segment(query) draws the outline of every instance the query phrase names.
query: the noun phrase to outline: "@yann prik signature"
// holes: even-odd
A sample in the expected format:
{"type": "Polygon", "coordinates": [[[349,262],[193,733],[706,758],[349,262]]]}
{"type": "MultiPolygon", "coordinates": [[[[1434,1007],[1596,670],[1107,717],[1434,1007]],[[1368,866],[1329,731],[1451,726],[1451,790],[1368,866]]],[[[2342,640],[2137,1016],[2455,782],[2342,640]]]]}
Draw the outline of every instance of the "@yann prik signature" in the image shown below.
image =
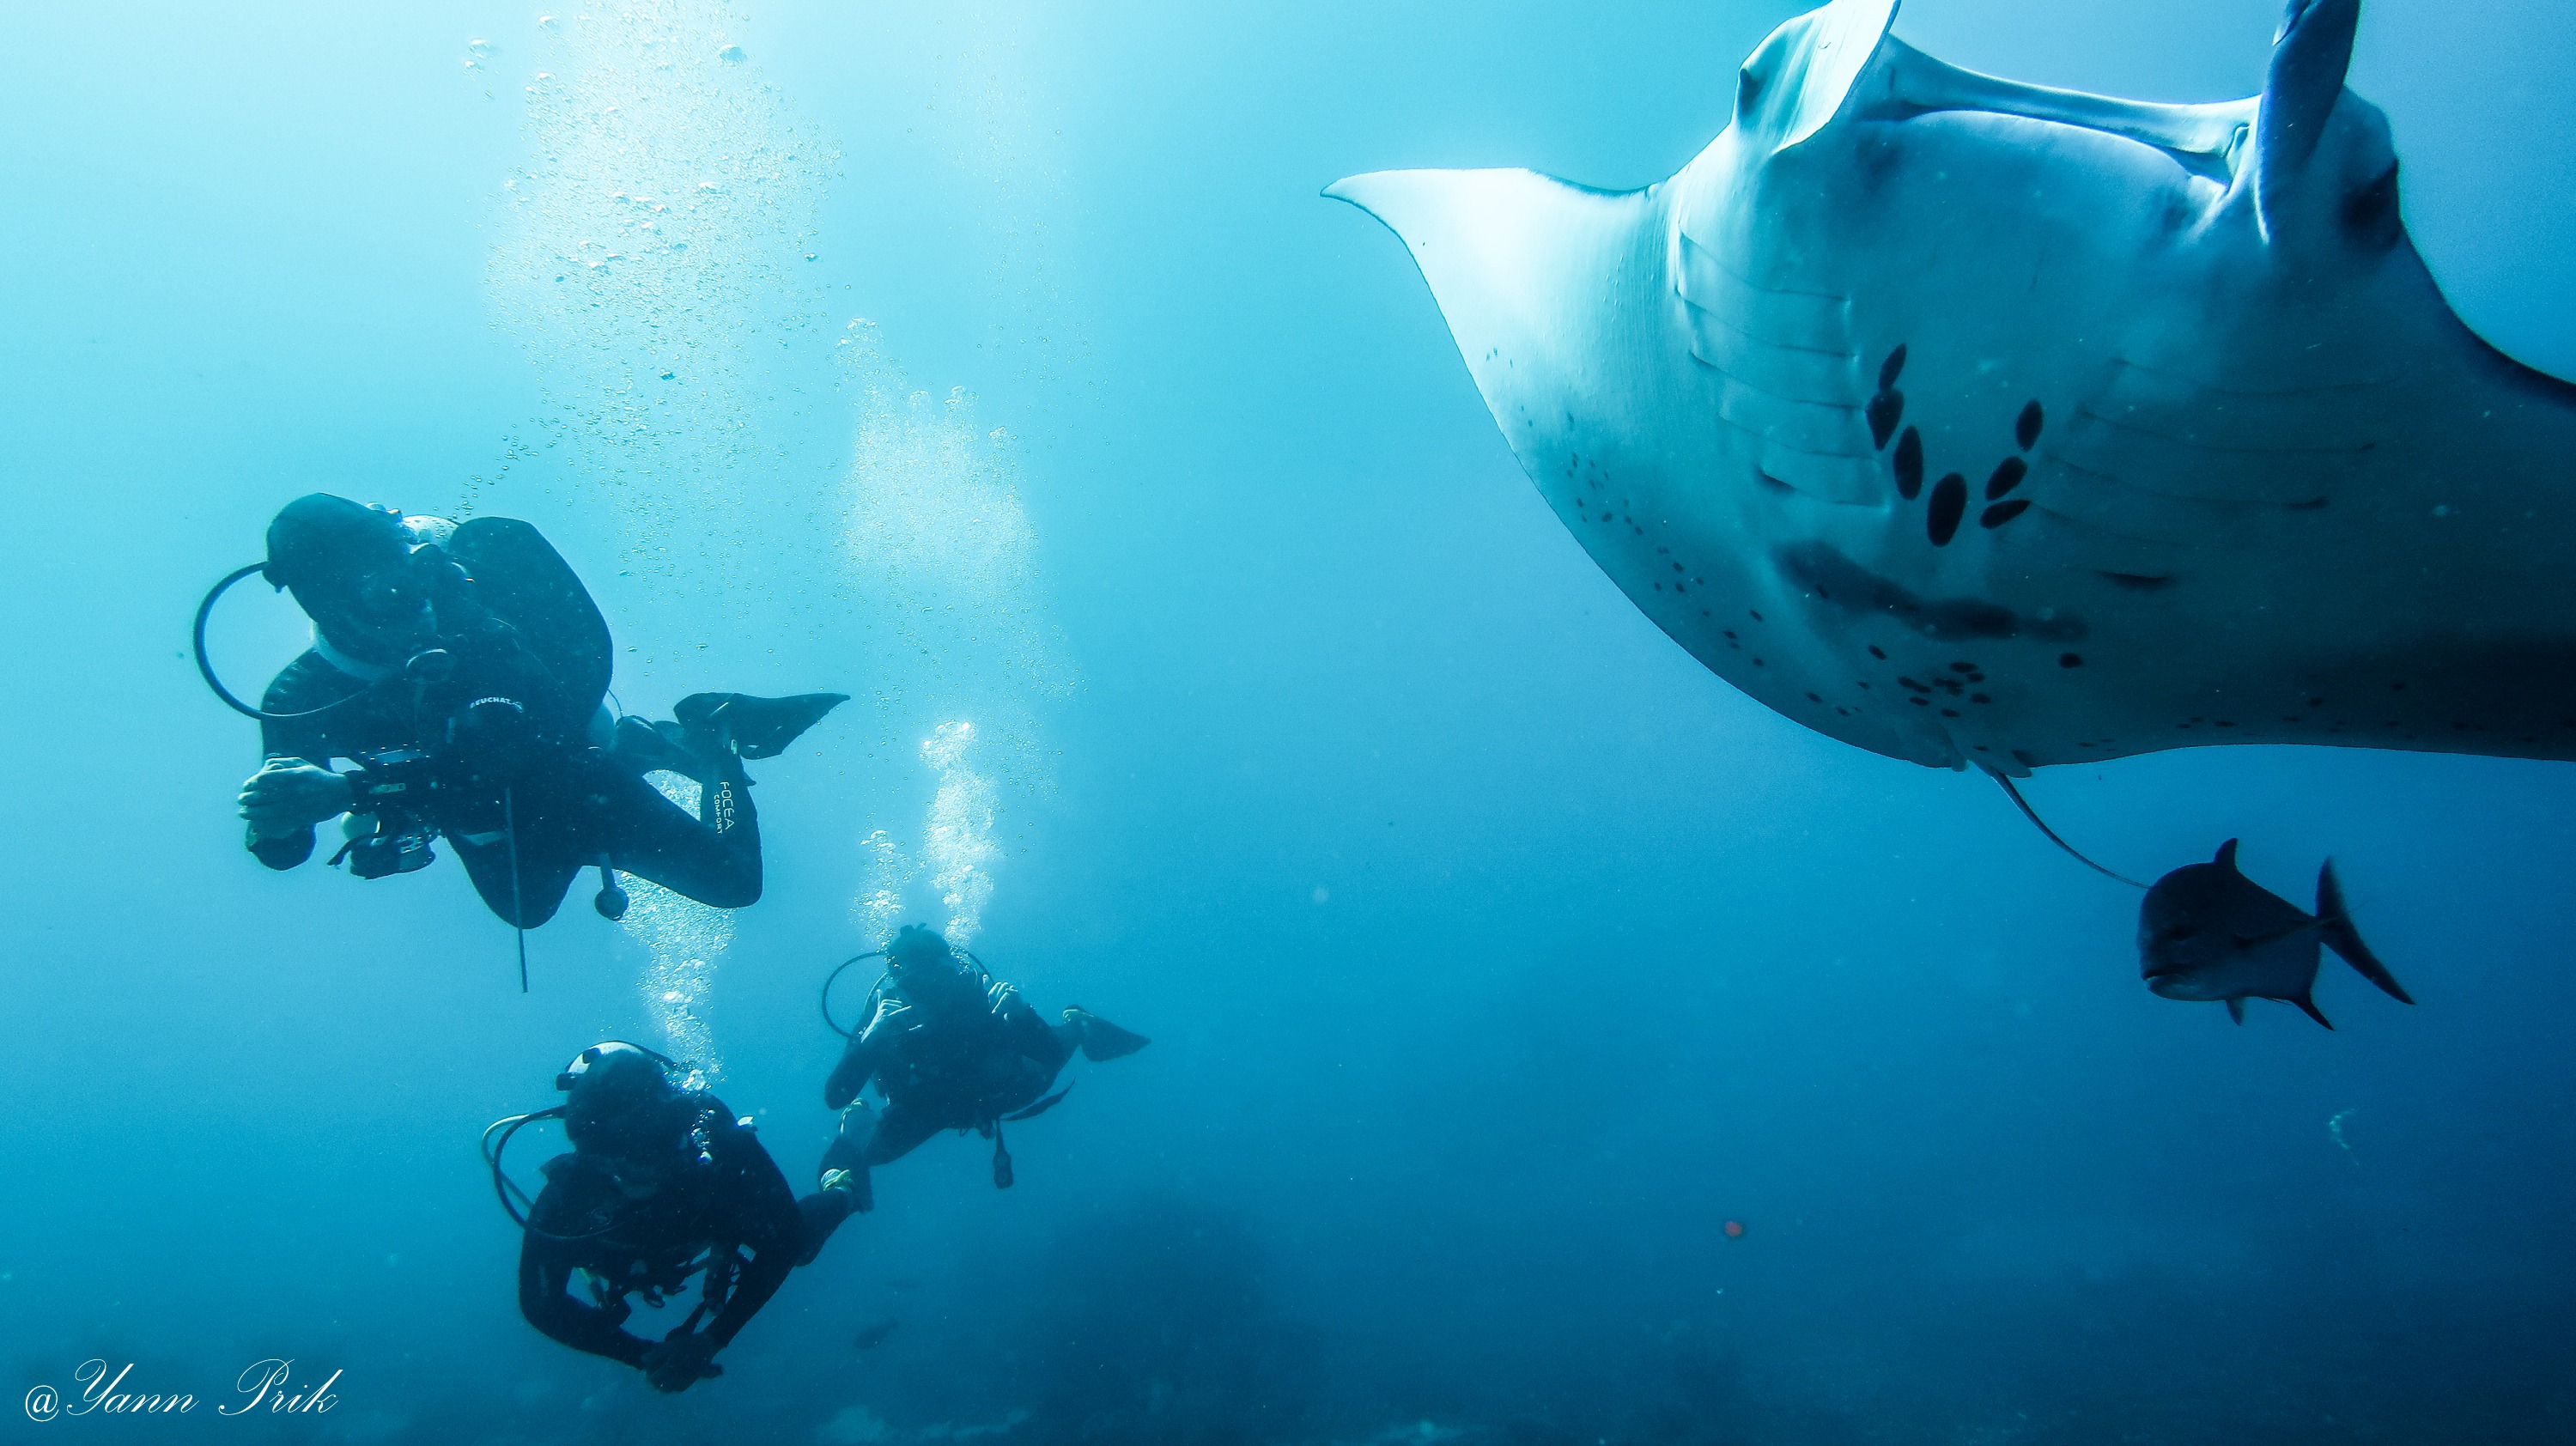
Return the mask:
{"type": "MultiPolygon", "coordinates": [[[[93,1358],[78,1365],[73,1374],[77,1395],[69,1401],[51,1384],[38,1384],[28,1391],[22,1404],[27,1418],[37,1423],[88,1416],[183,1415],[192,1413],[201,1402],[194,1392],[147,1389],[147,1383],[135,1380],[133,1363],[113,1368],[105,1358],[93,1358]]],[[[217,1416],[235,1417],[253,1414],[324,1414],[340,1400],[334,1389],[343,1373],[335,1368],[315,1386],[300,1385],[294,1359],[272,1356],[246,1366],[234,1381],[234,1400],[213,1407],[217,1416]]]]}

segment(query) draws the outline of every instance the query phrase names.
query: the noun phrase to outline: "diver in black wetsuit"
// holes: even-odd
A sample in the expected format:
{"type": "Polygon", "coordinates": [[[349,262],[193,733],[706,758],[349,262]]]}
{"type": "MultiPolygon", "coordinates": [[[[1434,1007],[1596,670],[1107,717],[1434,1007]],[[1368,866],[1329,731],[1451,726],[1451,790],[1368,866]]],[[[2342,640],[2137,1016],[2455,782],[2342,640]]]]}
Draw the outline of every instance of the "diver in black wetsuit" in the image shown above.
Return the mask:
{"type": "Polygon", "coordinates": [[[722,1372],[711,1360],[771,1298],[794,1265],[807,1263],[854,1206],[846,1177],[799,1201],[751,1129],[709,1093],[675,1087],[662,1058],[631,1044],[613,1041],[584,1051],[557,1081],[568,1090],[563,1129],[575,1148],[542,1166],[547,1181],[527,1211],[519,1271],[519,1306],[529,1323],[558,1342],[640,1368],[654,1388],[671,1393],[722,1372]],[[656,1343],[624,1330],[633,1295],[656,1307],[683,1291],[691,1276],[701,1276],[701,1302],[682,1324],[656,1343]],[[589,1305],[568,1293],[575,1270],[588,1276],[589,1305]]]}
{"type": "Polygon", "coordinates": [[[738,908],[758,899],[763,879],[757,821],[741,760],[773,756],[846,697],[827,693],[778,699],[711,693],[681,699],[672,722],[607,717],[610,633],[579,579],[531,525],[514,520],[409,518],[322,493],[291,502],[269,526],[266,580],[290,589],[315,624],[315,643],[272,681],[261,707],[265,764],[239,794],[251,852],[272,869],[294,868],[312,855],[315,824],[345,813],[377,827],[334,856],[366,878],[425,866],[434,833],[451,840],[483,900],[504,920],[527,928],[550,919],[582,866],[603,868],[600,911],[613,917],[624,907],[609,870],[629,871],[711,906],[738,908]],[[666,768],[702,785],[694,820],[642,776],[666,768]],[[331,771],[335,757],[357,763],[350,772],[331,771]]]}
{"type": "Polygon", "coordinates": [[[859,1027],[823,1087],[826,1106],[844,1111],[842,1127],[822,1159],[825,1172],[848,1171],[860,1210],[872,1207],[869,1168],[902,1157],[941,1129],[972,1130],[996,1141],[994,1176],[997,1187],[1007,1188],[1014,1178],[999,1126],[1041,1113],[1063,1097],[1046,1093],[1077,1047],[1092,1061],[1124,1057],[1150,1041],[1076,1007],[1063,1010],[1061,1023],[1051,1025],[1009,984],[998,981],[926,926],[906,926],[886,950],[887,973],[868,998],[859,1027]],[[873,1111],[856,1097],[873,1078],[885,1103],[873,1111]]]}

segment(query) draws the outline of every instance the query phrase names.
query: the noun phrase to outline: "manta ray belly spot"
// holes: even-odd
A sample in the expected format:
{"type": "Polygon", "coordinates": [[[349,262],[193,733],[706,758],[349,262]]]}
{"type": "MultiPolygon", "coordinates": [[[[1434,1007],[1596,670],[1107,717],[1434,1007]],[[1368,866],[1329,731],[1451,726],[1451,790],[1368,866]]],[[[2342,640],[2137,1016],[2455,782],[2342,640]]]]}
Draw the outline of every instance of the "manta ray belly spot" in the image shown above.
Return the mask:
{"type": "MultiPolygon", "coordinates": [[[[1669,608],[1646,607],[1647,613],[1669,632],[1692,627],[1695,618],[1703,630],[1714,614],[1707,582],[1694,561],[1676,552],[1675,538],[1688,535],[1632,497],[1600,458],[1567,449],[1552,478],[1538,477],[1543,494],[1594,558],[1642,608],[1646,605],[1635,584],[1644,582],[1648,595],[1665,594],[1679,602],[1669,608]]],[[[1735,635],[1726,633],[1732,648],[1735,635]]]]}
{"type": "Polygon", "coordinates": [[[1998,604],[1974,597],[1927,599],[1891,579],[1869,571],[1826,542],[1808,540],[1777,549],[1773,557],[1783,579],[1846,615],[1885,615],[1925,638],[1944,641],[2028,637],[2054,641],[2079,641],[2088,633],[2083,619],[2060,614],[2048,618],[2026,617],[1998,604]]]}
{"type": "Polygon", "coordinates": [[[1998,643],[2027,640],[2055,646],[2007,649],[2005,657],[1968,647],[1930,651],[1899,645],[1896,657],[1878,643],[1864,643],[1869,663],[1852,658],[1864,675],[1853,682],[1878,715],[1912,716],[1958,752],[1953,757],[2008,754],[2019,766],[2034,766],[2035,756],[1997,736],[1997,730],[2017,730],[2016,717],[2032,695],[2010,676],[2016,663],[2027,672],[2047,665],[2062,645],[2087,636],[2085,619],[2048,611],[2030,616],[1979,596],[1927,597],[1858,563],[1826,542],[1812,540],[1779,547],[1770,555],[1780,582],[1812,606],[1807,629],[1819,638],[1848,647],[1872,620],[1891,620],[1923,643],[1998,643]],[[2011,690],[2015,696],[1998,707],[1997,689],[2011,690]],[[2003,679],[1990,682],[1990,660],[2003,679]]]}
{"type": "MultiPolygon", "coordinates": [[[[1911,503],[1922,491],[1926,460],[1920,428],[1907,425],[1900,436],[1896,429],[1905,412],[1905,395],[1894,387],[1907,362],[1909,344],[1899,344],[1889,353],[1879,372],[1879,389],[1865,408],[1874,444],[1884,453],[1895,442],[1887,460],[1898,499],[1911,503]]],[[[2009,496],[2031,476],[2031,464],[2024,455],[2006,455],[1993,466],[1981,491],[1986,504],[1975,514],[1979,527],[1992,532],[2031,509],[2031,498],[2009,496]]],[[[1934,484],[1923,518],[1925,537],[1934,548],[1947,547],[1957,537],[1973,502],[1967,474],[1953,471],[1934,484]]],[[[2038,443],[2045,425],[2045,407],[2035,398],[2026,402],[2012,422],[2012,442],[2021,454],[2029,454],[2038,443]]]]}

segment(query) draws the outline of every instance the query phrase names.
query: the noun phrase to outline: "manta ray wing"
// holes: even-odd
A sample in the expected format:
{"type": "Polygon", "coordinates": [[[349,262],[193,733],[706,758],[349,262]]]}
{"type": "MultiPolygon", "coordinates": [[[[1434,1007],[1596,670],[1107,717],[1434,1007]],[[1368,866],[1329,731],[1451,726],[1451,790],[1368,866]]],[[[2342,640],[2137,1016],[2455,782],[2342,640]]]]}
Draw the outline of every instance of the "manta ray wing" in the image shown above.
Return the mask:
{"type": "Polygon", "coordinates": [[[2576,451],[2576,390],[2499,355],[2456,319],[2405,234],[2385,121],[2343,87],[2357,0],[2313,0],[2284,28],[2264,97],[2216,105],[2160,106],[2026,86],[1949,67],[1891,37],[1893,0],[1842,0],[1782,25],[1745,64],[1732,124],[1672,180],[1616,195],[1515,171],[1375,173],[1329,188],[1391,226],[1420,264],[1492,413],[1537,487],[1587,551],[1645,613],[1711,670],[1796,722],[1891,757],[2005,772],[2212,742],[2299,742],[2576,759],[2576,600],[2562,581],[2576,526],[2565,487],[2576,451]]]}

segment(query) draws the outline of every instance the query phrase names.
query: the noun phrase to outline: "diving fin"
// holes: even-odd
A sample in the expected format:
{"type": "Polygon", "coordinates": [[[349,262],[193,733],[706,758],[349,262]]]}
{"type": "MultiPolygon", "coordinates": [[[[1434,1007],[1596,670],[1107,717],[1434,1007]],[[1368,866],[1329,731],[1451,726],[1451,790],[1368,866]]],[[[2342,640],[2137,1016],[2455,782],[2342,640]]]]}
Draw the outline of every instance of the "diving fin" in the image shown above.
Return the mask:
{"type": "Polygon", "coordinates": [[[667,771],[705,783],[712,775],[710,761],[686,746],[685,732],[678,723],[652,722],[633,715],[620,716],[614,728],[611,756],[621,765],[639,774],[667,771]]]}
{"type": "Polygon", "coordinates": [[[848,695],[826,692],[771,699],[735,693],[700,693],[683,698],[674,708],[674,716],[688,734],[693,749],[709,745],[748,760],[775,757],[839,704],[848,701],[848,695]]]}
{"type": "Polygon", "coordinates": [[[1002,1116],[1004,1122],[1016,1122],[1032,1119],[1049,1111],[1069,1094],[1072,1085],[1068,1084],[1065,1088],[1043,1098],[1026,1107],[1002,1116]]]}
{"type": "Polygon", "coordinates": [[[825,1191],[840,1190],[847,1196],[850,1213],[864,1213],[873,1210],[872,1176],[864,1160],[857,1160],[847,1166],[823,1170],[818,1189],[825,1191]]]}
{"type": "MultiPolygon", "coordinates": [[[[800,1249],[793,1263],[798,1267],[812,1264],[825,1243],[850,1216],[868,1208],[868,1202],[849,1188],[847,1180],[834,1178],[847,1172],[827,1172],[818,1191],[795,1201],[802,1225],[800,1249]]],[[[861,1190],[865,1182],[861,1176],[861,1190]]]]}
{"type": "Polygon", "coordinates": [[[839,1127],[823,1152],[818,1168],[827,1188],[842,1188],[849,1191],[856,1211],[865,1212],[873,1208],[871,1171],[866,1159],[866,1149],[873,1136],[876,1120],[864,1101],[853,1101],[852,1105],[843,1111],[839,1127]],[[836,1182],[831,1179],[835,1174],[845,1177],[836,1182]]]}
{"type": "Polygon", "coordinates": [[[2318,886],[2317,914],[2324,942],[2368,980],[2398,1001],[2413,1004],[2413,1000],[2362,940],[2350,921],[2347,907],[2329,859],[2321,868],[2318,886]]]}
{"type": "Polygon", "coordinates": [[[1076,1025],[1080,1032],[1080,1047],[1086,1058],[1095,1061],[1105,1061],[1136,1053],[1151,1042],[1148,1037],[1128,1031],[1077,1007],[1069,1007],[1062,1012],[1066,1022],[1076,1025]]]}

